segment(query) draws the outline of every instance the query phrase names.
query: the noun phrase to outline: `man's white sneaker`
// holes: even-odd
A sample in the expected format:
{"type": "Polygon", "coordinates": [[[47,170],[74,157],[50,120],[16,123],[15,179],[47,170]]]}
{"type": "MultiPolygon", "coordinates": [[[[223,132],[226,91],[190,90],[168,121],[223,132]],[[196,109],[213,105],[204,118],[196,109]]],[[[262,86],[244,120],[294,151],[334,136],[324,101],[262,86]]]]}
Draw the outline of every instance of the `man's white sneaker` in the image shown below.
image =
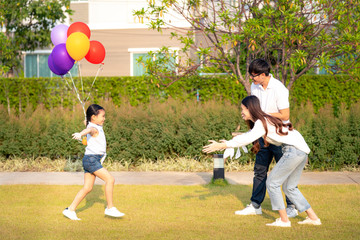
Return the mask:
{"type": "Polygon", "coordinates": [[[293,218],[297,216],[298,214],[298,210],[293,207],[288,207],[287,206],[286,211],[288,218],[293,218]]]}
{"type": "Polygon", "coordinates": [[[67,208],[63,211],[63,215],[72,220],[80,220],[82,219],[78,218],[75,211],[72,211],[67,208]]]}
{"type": "Polygon", "coordinates": [[[258,215],[262,214],[262,211],[260,206],[257,210],[252,204],[248,204],[247,207],[242,210],[235,211],[235,214],[238,215],[258,215]]]}
{"type": "Polygon", "coordinates": [[[113,217],[121,217],[125,215],[125,214],[120,212],[116,207],[113,207],[109,209],[107,207],[105,210],[105,215],[113,217]]]}
{"type": "Polygon", "coordinates": [[[298,222],[298,224],[302,224],[317,225],[321,225],[321,220],[318,218],[317,220],[313,220],[308,217],[306,217],[306,219],[302,221],[298,222]]]}
{"type": "Polygon", "coordinates": [[[266,226],[270,226],[281,227],[291,227],[291,223],[290,221],[286,222],[281,221],[281,218],[277,218],[275,222],[266,224],[266,226]]]}

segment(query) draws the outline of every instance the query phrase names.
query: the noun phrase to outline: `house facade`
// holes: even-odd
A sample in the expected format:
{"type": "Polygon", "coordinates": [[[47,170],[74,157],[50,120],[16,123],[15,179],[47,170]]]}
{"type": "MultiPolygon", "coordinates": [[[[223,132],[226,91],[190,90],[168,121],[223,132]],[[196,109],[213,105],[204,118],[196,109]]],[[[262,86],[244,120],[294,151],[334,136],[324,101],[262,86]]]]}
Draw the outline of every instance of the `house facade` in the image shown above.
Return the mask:
{"type": "MultiPolygon", "coordinates": [[[[147,54],[147,52],[156,50],[164,46],[176,50],[181,48],[180,43],[174,39],[170,39],[170,29],[163,29],[162,33],[149,29],[146,20],[141,21],[133,16],[133,11],[138,10],[147,6],[149,0],[75,0],[71,2],[70,8],[75,12],[69,18],[65,24],[69,25],[74,22],[83,22],[87,24],[91,31],[91,35],[90,40],[95,40],[100,42],[104,45],[106,52],[104,63],[100,76],[136,76],[143,75],[145,70],[142,65],[138,64],[136,59],[147,54]]],[[[55,76],[50,70],[47,65],[47,59],[51,52],[51,48],[25,53],[24,68],[25,77],[50,77],[55,76]]],[[[75,65],[71,71],[74,76],[81,74],[81,76],[95,76],[100,66],[89,63],[85,58],[78,62],[80,66],[80,73],[75,65]]],[[[179,16],[174,15],[166,20],[179,27],[186,28],[190,27],[186,21],[179,16]]]]}

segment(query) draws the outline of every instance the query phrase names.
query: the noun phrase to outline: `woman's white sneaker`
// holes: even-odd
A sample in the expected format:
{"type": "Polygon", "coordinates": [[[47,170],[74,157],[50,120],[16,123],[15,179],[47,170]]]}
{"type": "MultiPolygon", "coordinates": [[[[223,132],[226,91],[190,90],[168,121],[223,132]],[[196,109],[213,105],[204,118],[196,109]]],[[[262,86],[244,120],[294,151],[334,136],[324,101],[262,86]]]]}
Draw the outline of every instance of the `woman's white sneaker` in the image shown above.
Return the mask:
{"type": "Polygon", "coordinates": [[[249,204],[242,210],[235,211],[235,214],[238,215],[258,215],[262,214],[262,210],[260,206],[257,210],[252,204],[249,204]]]}
{"type": "Polygon", "coordinates": [[[80,220],[82,219],[78,218],[75,211],[72,211],[67,208],[63,211],[63,215],[72,220],[80,220]]]}
{"type": "Polygon", "coordinates": [[[291,223],[290,221],[286,222],[281,221],[281,218],[277,218],[275,222],[266,224],[266,226],[270,226],[281,227],[291,227],[291,223]]]}
{"type": "Polygon", "coordinates": [[[318,218],[317,220],[313,220],[308,217],[306,217],[306,219],[302,221],[298,222],[298,224],[302,224],[315,225],[321,225],[321,220],[318,218]]]}
{"type": "Polygon", "coordinates": [[[125,214],[120,212],[116,207],[113,207],[109,209],[107,207],[105,210],[105,215],[113,217],[121,217],[125,215],[125,214]]]}

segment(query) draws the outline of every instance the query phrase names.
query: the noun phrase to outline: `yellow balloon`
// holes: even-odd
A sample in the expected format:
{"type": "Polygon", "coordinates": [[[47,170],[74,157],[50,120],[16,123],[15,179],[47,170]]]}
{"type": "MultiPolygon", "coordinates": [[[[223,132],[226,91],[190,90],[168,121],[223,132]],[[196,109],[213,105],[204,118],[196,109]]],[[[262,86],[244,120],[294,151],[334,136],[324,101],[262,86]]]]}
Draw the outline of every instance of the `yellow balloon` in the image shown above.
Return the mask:
{"type": "Polygon", "coordinates": [[[90,42],[87,36],[83,33],[79,32],[75,32],[70,35],[67,39],[66,44],[66,48],[68,53],[74,60],[78,61],[80,60],[86,56],[90,48],[90,42]]]}

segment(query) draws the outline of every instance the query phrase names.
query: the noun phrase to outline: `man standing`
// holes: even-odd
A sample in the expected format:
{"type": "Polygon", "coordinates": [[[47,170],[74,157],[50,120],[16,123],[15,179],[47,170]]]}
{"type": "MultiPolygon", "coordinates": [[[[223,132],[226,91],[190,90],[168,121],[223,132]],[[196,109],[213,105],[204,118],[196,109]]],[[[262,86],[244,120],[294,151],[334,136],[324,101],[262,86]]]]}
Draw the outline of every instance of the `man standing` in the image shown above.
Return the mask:
{"type": "MultiPolygon", "coordinates": [[[[285,123],[289,121],[290,112],[289,107],[289,91],[281,82],[273,77],[270,73],[270,66],[265,60],[257,59],[252,61],[248,71],[253,81],[251,88],[251,95],[254,95],[259,98],[262,110],[266,113],[279,118],[285,123]]],[[[268,147],[264,147],[264,138],[259,138],[260,150],[256,155],[256,159],[254,169],[253,187],[251,199],[251,202],[245,209],[234,212],[238,215],[251,215],[262,214],[261,205],[265,197],[266,191],[266,187],[267,173],[271,162],[274,156],[277,163],[282,156],[281,146],[271,145],[270,143],[268,147]]],[[[286,196],[288,218],[298,216],[298,212],[295,207],[286,196]]]]}

